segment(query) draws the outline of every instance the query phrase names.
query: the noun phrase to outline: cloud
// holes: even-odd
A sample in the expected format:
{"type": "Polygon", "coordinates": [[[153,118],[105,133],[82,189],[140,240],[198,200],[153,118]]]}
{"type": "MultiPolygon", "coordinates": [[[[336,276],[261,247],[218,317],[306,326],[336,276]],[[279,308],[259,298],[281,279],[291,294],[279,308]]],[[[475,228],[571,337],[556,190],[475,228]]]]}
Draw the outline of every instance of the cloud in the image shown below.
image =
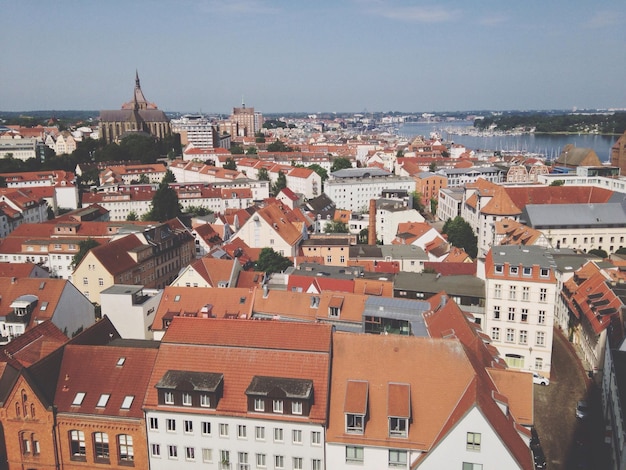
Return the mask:
{"type": "Polygon", "coordinates": [[[621,15],[618,13],[611,11],[603,10],[605,11],[598,11],[587,21],[585,25],[587,28],[594,29],[604,28],[610,26],[621,24],[622,20],[621,15]]]}
{"type": "Polygon", "coordinates": [[[356,2],[363,7],[370,14],[393,20],[418,23],[442,23],[456,20],[460,15],[460,10],[455,10],[438,6],[402,6],[394,5],[390,3],[376,0],[361,0],[356,2]]]}

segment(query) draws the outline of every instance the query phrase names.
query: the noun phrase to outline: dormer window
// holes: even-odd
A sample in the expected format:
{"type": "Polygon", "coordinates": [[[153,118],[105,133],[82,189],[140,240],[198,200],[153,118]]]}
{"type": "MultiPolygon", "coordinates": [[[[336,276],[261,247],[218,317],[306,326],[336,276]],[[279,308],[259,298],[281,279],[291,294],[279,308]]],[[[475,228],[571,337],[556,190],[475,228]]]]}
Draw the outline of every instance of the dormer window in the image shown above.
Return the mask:
{"type": "Polygon", "coordinates": [[[495,273],[498,274],[503,274],[504,270],[503,265],[495,265],[495,273]]]}
{"type": "Polygon", "coordinates": [[[77,392],[75,396],[73,401],[72,402],[72,406],[80,406],[82,403],[84,399],[86,394],[83,392],[77,392]]]}
{"type": "Polygon", "coordinates": [[[364,430],[368,406],[368,382],[364,381],[348,380],[346,388],[346,392],[344,404],[345,426],[345,432],[353,434],[363,434],[364,430]]]}
{"type": "Polygon", "coordinates": [[[510,275],[518,276],[519,268],[516,266],[510,266],[510,275]]]}
{"type": "Polygon", "coordinates": [[[256,398],[255,400],[254,398],[254,411],[262,412],[265,411],[265,404],[264,400],[260,398],[256,398]]]}
{"type": "Polygon", "coordinates": [[[330,299],[328,311],[329,313],[329,317],[331,317],[336,318],[340,316],[341,310],[342,305],[344,300],[344,297],[336,296],[334,296],[330,299]]]}
{"type": "Polygon", "coordinates": [[[523,270],[523,275],[526,276],[531,276],[532,272],[532,268],[530,267],[524,267],[523,270]]]}
{"type": "Polygon", "coordinates": [[[283,413],[283,407],[284,403],[283,400],[275,399],[273,401],[273,412],[276,413],[283,413]]]}
{"type": "Polygon", "coordinates": [[[196,407],[215,408],[223,392],[223,374],[219,373],[210,373],[172,370],[168,370],[161,379],[155,386],[158,391],[158,396],[159,404],[192,407],[196,407]]]}
{"type": "Polygon", "coordinates": [[[246,391],[248,398],[248,412],[266,412],[271,402],[271,412],[279,414],[308,416],[313,399],[313,385],[312,380],[271,377],[254,376],[246,391]]]}
{"type": "Polygon", "coordinates": [[[392,383],[388,383],[388,407],[389,437],[408,437],[409,420],[411,415],[410,384],[392,383]]]}
{"type": "Polygon", "coordinates": [[[174,393],[172,392],[164,392],[164,403],[167,404],[173,405],[174,403],[174,393]]]}

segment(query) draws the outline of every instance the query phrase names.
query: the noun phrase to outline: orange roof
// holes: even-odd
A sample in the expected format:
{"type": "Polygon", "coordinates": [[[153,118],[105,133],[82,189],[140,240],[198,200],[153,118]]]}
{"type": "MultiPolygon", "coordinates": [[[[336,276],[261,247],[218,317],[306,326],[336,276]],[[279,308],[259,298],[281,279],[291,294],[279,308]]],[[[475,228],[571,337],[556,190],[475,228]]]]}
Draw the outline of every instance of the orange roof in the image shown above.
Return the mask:
{"type": "Polygon", "coordinates": [[[2,300],[0,303],[0,316],[5,317],[14,311],[11,305],[18,298],[25,295],[34,295],[37,299],[37,304],[31,315],[29,325],[35,325],[40,322],[51,319],[55,312],[62,293],[69,281],[61,279],[56,279],[48,278],[44,279],[38,278],[7,278],[0,278],[0,293],[2,293],[2,300]],[[45,309],[41,309],[45,302],[45,309]]]}

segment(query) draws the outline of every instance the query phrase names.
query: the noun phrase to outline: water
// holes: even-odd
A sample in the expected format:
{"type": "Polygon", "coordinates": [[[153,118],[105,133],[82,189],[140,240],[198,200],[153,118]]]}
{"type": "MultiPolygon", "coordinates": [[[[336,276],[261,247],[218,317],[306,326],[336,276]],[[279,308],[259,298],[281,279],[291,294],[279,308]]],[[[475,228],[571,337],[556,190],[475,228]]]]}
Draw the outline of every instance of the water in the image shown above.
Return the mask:
{"type": "Polygon", "coordinates": [[[398,132],[402,136],[409,138],[421,135],[428,138],[431,132],[436,131],[446,140],[463,145],[470,150],[513,151],[535,153],[544,155],[547,159],[556,159],[565,145],[572,144],[577,147],[590,148],[594,150],[602,162],[610,162],[610,149],[620,136],[610,136],[583,134],[557,135],[533,134],[511,135],[485,136],[459,135],[446,133],[445,129],[452,127],[471,127],[473,123],[466,121],[457,121],[450,123],[407,123],[400,126],[398,132]]]}

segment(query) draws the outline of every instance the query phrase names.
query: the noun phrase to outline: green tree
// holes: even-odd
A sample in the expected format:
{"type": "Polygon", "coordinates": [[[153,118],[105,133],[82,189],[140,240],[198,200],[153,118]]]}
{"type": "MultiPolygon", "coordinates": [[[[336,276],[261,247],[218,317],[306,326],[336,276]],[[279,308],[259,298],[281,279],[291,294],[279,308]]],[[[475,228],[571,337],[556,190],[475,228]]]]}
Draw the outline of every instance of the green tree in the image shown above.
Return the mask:
{"type": "Polygon", "coordinates": [[[249,146],[246,150],[246,155],[255,155],[258,153],[257,148],[253,146],[249,146]]]}
{"type": "Polygon", "coordinates": [[[271,248],[267,247],[261,250],[259,257],[255,265],[255,269],[259,271],[263,271],[269,274],[278,272],[282,272],[293,264],[291,260],[278,253],[271,248]]]}
{"type": "Polygon", "coordinates": [[[331,221],[325,224],[324,231],[327,233],[349,233],[348,226],[347,224],[341,221],[331,221]]]}
{"type": "Polygon", "coordinates": [[[555,180],[550,183],[550,186],[563,186],[565,183],[565,181],[563,180],[555,180]]]}
{"type": "Polygon", "coordinates": [[[459,248],[463,248],[470,257],[475,258],[477,254],[477,238],[468,222],[467,222],[460,216],[458,216],[453,219],[448,219],[443,226],[442,233],[446,234],[450,243],[454,246],[459,248]]]}
{"type": "Polygon", "coordinates": [[[233,157],[230,157],[226,158],[223,168],[229,170],[236,170],[237,168],[236,162],[233,157]]]}
{"type": "Polygon", "coordinates": [[[328,179],[328,174],[327,170],[322,167],[318,164],[312,164],[308,166],[308,168],[316,172],[320,177],[323,183],[324,182],[328,179]]]}
{"type": "Polygon", "coordinates": [[[599,249],[590,249],[587,254],[597,256],[603,259],[604,259],[608,258],[608,254],[605,250],[599,249]]]}
{"type": "Polygon", "coordinates": [[[257,179],[260,181],[270,181],[270,177],[268,171],[265,167],[261,167],[258,171],[257,175],[257,179]]]}
{"type": "Polygon", "coordinates": [[[0,188],[5,188],[7,187],[6,178],[2,176],[0,176],[0,188]]]}
{"type": "Polygon", "coordinates": [[[150,211],[143,216],[141,220],[148,221],[157,221],[162,222],[180,216],[182,211],[176,191],[169,186],[164,177],[163,181],[160,184],[153,198],[150,211]]]}
{"type": "Polygon", "coordinates": [[[98,242],[91,238],[88,238],[79,242],[79,251],[73,256],[72,261],[70,266],[73,270],[79,265],[82,260],[92,248],[99,246],[98,242]]]}
{"type": "Polygon", "coordinates": [[[359,233],[357,237],[357,243],[360,244],[367,244],[368,242],[369,236],[369,232],[368,228],[363,228],[359,233]]]}
{"type": "Polygon", "coordinates": [[[188,206],[185,211],[186,213],[191,215],[194,216],[205,216],[213,213],[213,211],[203,206],[188,206]]]}
{"type": "Polygon", "coordinates": [[[233,142],[232,144],[231,142],[230,150],[231,154],[236,155],[240,155],[244,154],[244,149],[239,143],[235,142],[233,142]]]}
{"type": "Polygon", "coordinates": [[[263,133],[259,131],[255,133],[255,142],[258,143],[265,143],[266,141],[265,137],[263,133]]]}
{"type": "Polygon", "coordinates": [[[430,208],[431,214],[437,214],[438,200],[434,197],[430,199],[430,208]]]}
{"type": "Polygon", "coordinates": [[[165,183],[165,184],[176,183],[176,178],[172,171],[168,169],[165,174],[161,182],[162,184],[165,183]]]}
{"type": "Polygon", "coordinates": [[[437,171],[437,167],[436,162],[435,163],[434,161],[429,164],[429,171],[434,173],[435,172],[437,171]]]}
{"type": "Polygon", "coordinates": [[[278,176],[276,182],[273,186],[273,191],[274,195],[276,195],[283,189],[287,187],[286,176],[282,171],[278,171],[278,176]]]}
{"type": "Polygon", "coordinates": [[[626,247],[622,247],[615,251],[615,254],[620,255],[626,255],[626,247]]]}
{"type": "Polygon", "coordinates": [[[398,149],[396,153],[396,158],[399,158],[404,157],[404,153],[403,149],[398,149]]]}
{"type": "Polygon", "coordinates": [[[141,184],[149,184],[150,182],[148,176],[145,174],[141,174],[138,180],[138,183],[141,184]]]}
{"type": "Polygon", "coordinates": [[[127,219],[125,220],[130,221],[137,221],[138,219],[138,217],[136,213],[137,212],[131,211],[128,214],[127,219]]]}
{"type": "Polygon", "coordinates": [[[350,160],[348,158],[342,157],[337,157],[333,162],[331,169],[331,173],[339,170],[348,168],[352,168],[352,164],[350,160]]]}
{"type": "Polygon", "coordinates": [[[422,199],[422,194],[418,192],[415,191],[410,193],[412,197],[413,208],[417,210],[417,211],[421,213],[424,212],[425,207],[424,203],[422,199]]]}
{"type": "Polygon", "coordinates": [[[267,146],[267,151],[270,152],[293,152],[294,150],[293,148],[287,145],[283,142],[277,139],[275,141],[267,146]]]}

